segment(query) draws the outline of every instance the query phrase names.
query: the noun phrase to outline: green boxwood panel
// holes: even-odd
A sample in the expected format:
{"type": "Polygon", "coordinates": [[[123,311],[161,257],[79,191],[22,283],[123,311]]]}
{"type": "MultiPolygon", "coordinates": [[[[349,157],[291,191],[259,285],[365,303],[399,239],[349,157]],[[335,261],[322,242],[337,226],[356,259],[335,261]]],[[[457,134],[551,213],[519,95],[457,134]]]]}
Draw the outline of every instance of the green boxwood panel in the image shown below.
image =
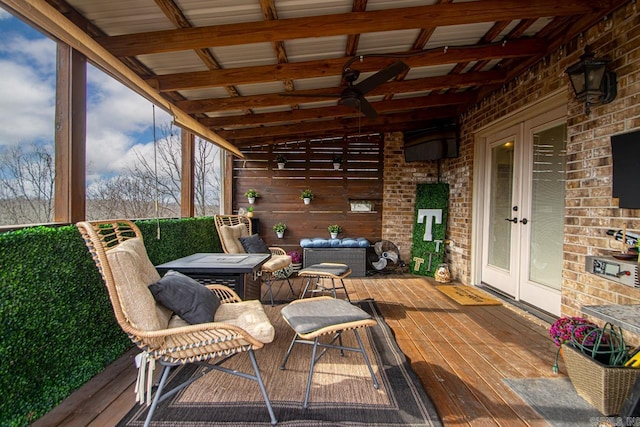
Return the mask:
{"type": "MultiPolygon", "coordinates": [[[[45,414],[129,349],[132,343],[116,323],[106,289],[99,273],[76,227],[69,225],[61,227],[32,227],[0,234],[0,320],[2,327],[0,338],[0,390],[4,391],[0,404],[0,426],[25,426],[45,414]]],[[[150,259],[157,264],[198,252],[222,252],[212,217],[197,218],[136,221],[142,232],[150,259]],[[156,230],[160,224],[160,239],[156,230]]]]}
{"type": "Polygon", "coordinates": [[[413,242],[411,251],[410,270],[412,273],[425,276],[433,277],[437,266],[444,261],[444,242],[445,238],[448,209],[449,193],[449,185],[444,183],[438,183],[436,184],[418,184],[416,190],[416,202],[414,216],[413,242]],[[436,224],[435,219],[432,223],[432,230],[433,240],[429,241],[423,240],[427,223],[426,219],[422,223],[418,223],[418,211],[421,209],[442,209],[442,220],[440,224],[436,224]],[[440,240],[442,241],[437,252],[435,240],[440,240]],[[431,264],[429,269],[429,257],[431,253],[431,264]]]}

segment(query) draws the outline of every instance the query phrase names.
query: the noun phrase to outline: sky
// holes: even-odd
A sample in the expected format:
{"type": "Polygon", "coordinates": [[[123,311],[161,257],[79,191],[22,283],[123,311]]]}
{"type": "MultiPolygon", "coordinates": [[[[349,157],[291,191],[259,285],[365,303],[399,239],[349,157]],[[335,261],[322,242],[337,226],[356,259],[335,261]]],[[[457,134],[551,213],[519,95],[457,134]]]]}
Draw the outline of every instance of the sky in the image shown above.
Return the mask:
{"type": "MultiPolygon", "coordinates": [[[[0,99],[0,151],[13,145],[22,144],[27,147],[34,143],[53,147],[54,128],[56,47],[53,41],[0,8],[0,99]]],[[[153,130],[154,110],[152,104],[107,75],[90,65],[88,69],[87,110],[87,178],[88,184],[97,179],[115,175],[136,161],[136,151],[151,159],[153,154],[153,130]]],[[[171,117],[159,108],[155,108],[157,139],[161,137],[160,127],[170,125],[171,117]]]]}

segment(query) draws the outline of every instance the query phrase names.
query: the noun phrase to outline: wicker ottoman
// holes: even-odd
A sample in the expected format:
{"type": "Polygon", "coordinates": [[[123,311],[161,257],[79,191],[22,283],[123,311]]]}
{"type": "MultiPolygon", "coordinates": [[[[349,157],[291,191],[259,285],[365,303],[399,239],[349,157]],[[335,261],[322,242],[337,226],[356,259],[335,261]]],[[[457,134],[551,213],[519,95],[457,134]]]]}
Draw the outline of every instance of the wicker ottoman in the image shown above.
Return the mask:
{"type": "Polygon", "coordinates": [[[329,348],[338,349],[344,354],[345,350],[361,353],[364,359],[372,378],[374,388],[379,389],[379,384],[370,363],[357,329],[362,327],[375,326],[376,322],[368,313],[346,301],[326,296],[294,301],[282,309],[281,313],[284,319],[295,332],[294,337],[285,356],[280,369],[284,370],[288,359],[296,343],[313,345],[309,371],[303,407],[307,409],[309,398],[312,378],[315,365],[329,348]],[[342,333],[347,330],[353,330],[359,347],[345,347],[342,343],[342,333]],[[334,334],[330,342],[326,344],[319,343],[319,336],[334,334]],[[317,347],[324,347],[323,351],[317,356],[317,347]]]}

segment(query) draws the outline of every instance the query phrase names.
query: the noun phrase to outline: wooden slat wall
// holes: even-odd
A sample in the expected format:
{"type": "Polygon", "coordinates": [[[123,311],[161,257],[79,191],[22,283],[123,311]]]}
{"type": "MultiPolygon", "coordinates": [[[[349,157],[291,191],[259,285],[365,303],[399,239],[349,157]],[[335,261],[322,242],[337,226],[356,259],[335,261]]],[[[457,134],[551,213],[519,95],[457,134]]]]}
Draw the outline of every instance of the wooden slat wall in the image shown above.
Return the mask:
{"type": "Polygon", "coordinates": [[[299,250],[300,239],[308,237],[330,237],[327,228],[330,224],[338,224],[344,229],[340,237],[365,237],[373,243],[381,238],[383,160],[383,136],[378,134],[357,139],[326,139],[304,140],[263,146],[243,150],[247,160],[235,159],[233,164],[234,190],[232,207],[235,214],[241,207],[246,209],[249,205],[244,193],[250,188],[256,189],[260,196],[254,205],[254,215],[260,222],[260,235],[268,245],[283,247],[286,251],[299,250]],[[350,212],[350,200],[369,200],[375,203],[375,212],[350,212]],[[272,229],[273,224],[281,221],[288,225],[284,238],[278,239],[272,229]],[[309,187],[315,195],[310,205],[305,205],[300,198],[301,191],[309,187]],[[281,153],[289,159],[284,170],[279,170],[275,159],[281,153]],[[343,157],[341,170],[334,170],[332,160],[337,154],[343,157]]]}

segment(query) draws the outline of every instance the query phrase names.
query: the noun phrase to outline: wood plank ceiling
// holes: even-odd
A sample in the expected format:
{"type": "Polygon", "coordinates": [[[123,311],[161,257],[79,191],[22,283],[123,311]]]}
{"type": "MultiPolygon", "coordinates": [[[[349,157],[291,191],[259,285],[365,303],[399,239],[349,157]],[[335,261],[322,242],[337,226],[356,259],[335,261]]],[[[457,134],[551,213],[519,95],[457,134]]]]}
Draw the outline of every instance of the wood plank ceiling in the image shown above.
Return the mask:
{"type": "Polygon", "coordinates": [[[301,138],[345,136],[368,132],[402,131],[425,127],[434,121],[454,118],[482,97],[495,90],[624,4],[622,0],[489,0],[467,1],[424,0],[46,0],[76,23],[175,104],[240,148],[301,138]],[[357,108],[342,105],[340,94],[347,84],[342,77],[344,67],[362,72],[355,85],[398,60],[408,65],[408,69],[366,93],[366,99],[378,114],[376,118],[367,117],[357,108]]]}

